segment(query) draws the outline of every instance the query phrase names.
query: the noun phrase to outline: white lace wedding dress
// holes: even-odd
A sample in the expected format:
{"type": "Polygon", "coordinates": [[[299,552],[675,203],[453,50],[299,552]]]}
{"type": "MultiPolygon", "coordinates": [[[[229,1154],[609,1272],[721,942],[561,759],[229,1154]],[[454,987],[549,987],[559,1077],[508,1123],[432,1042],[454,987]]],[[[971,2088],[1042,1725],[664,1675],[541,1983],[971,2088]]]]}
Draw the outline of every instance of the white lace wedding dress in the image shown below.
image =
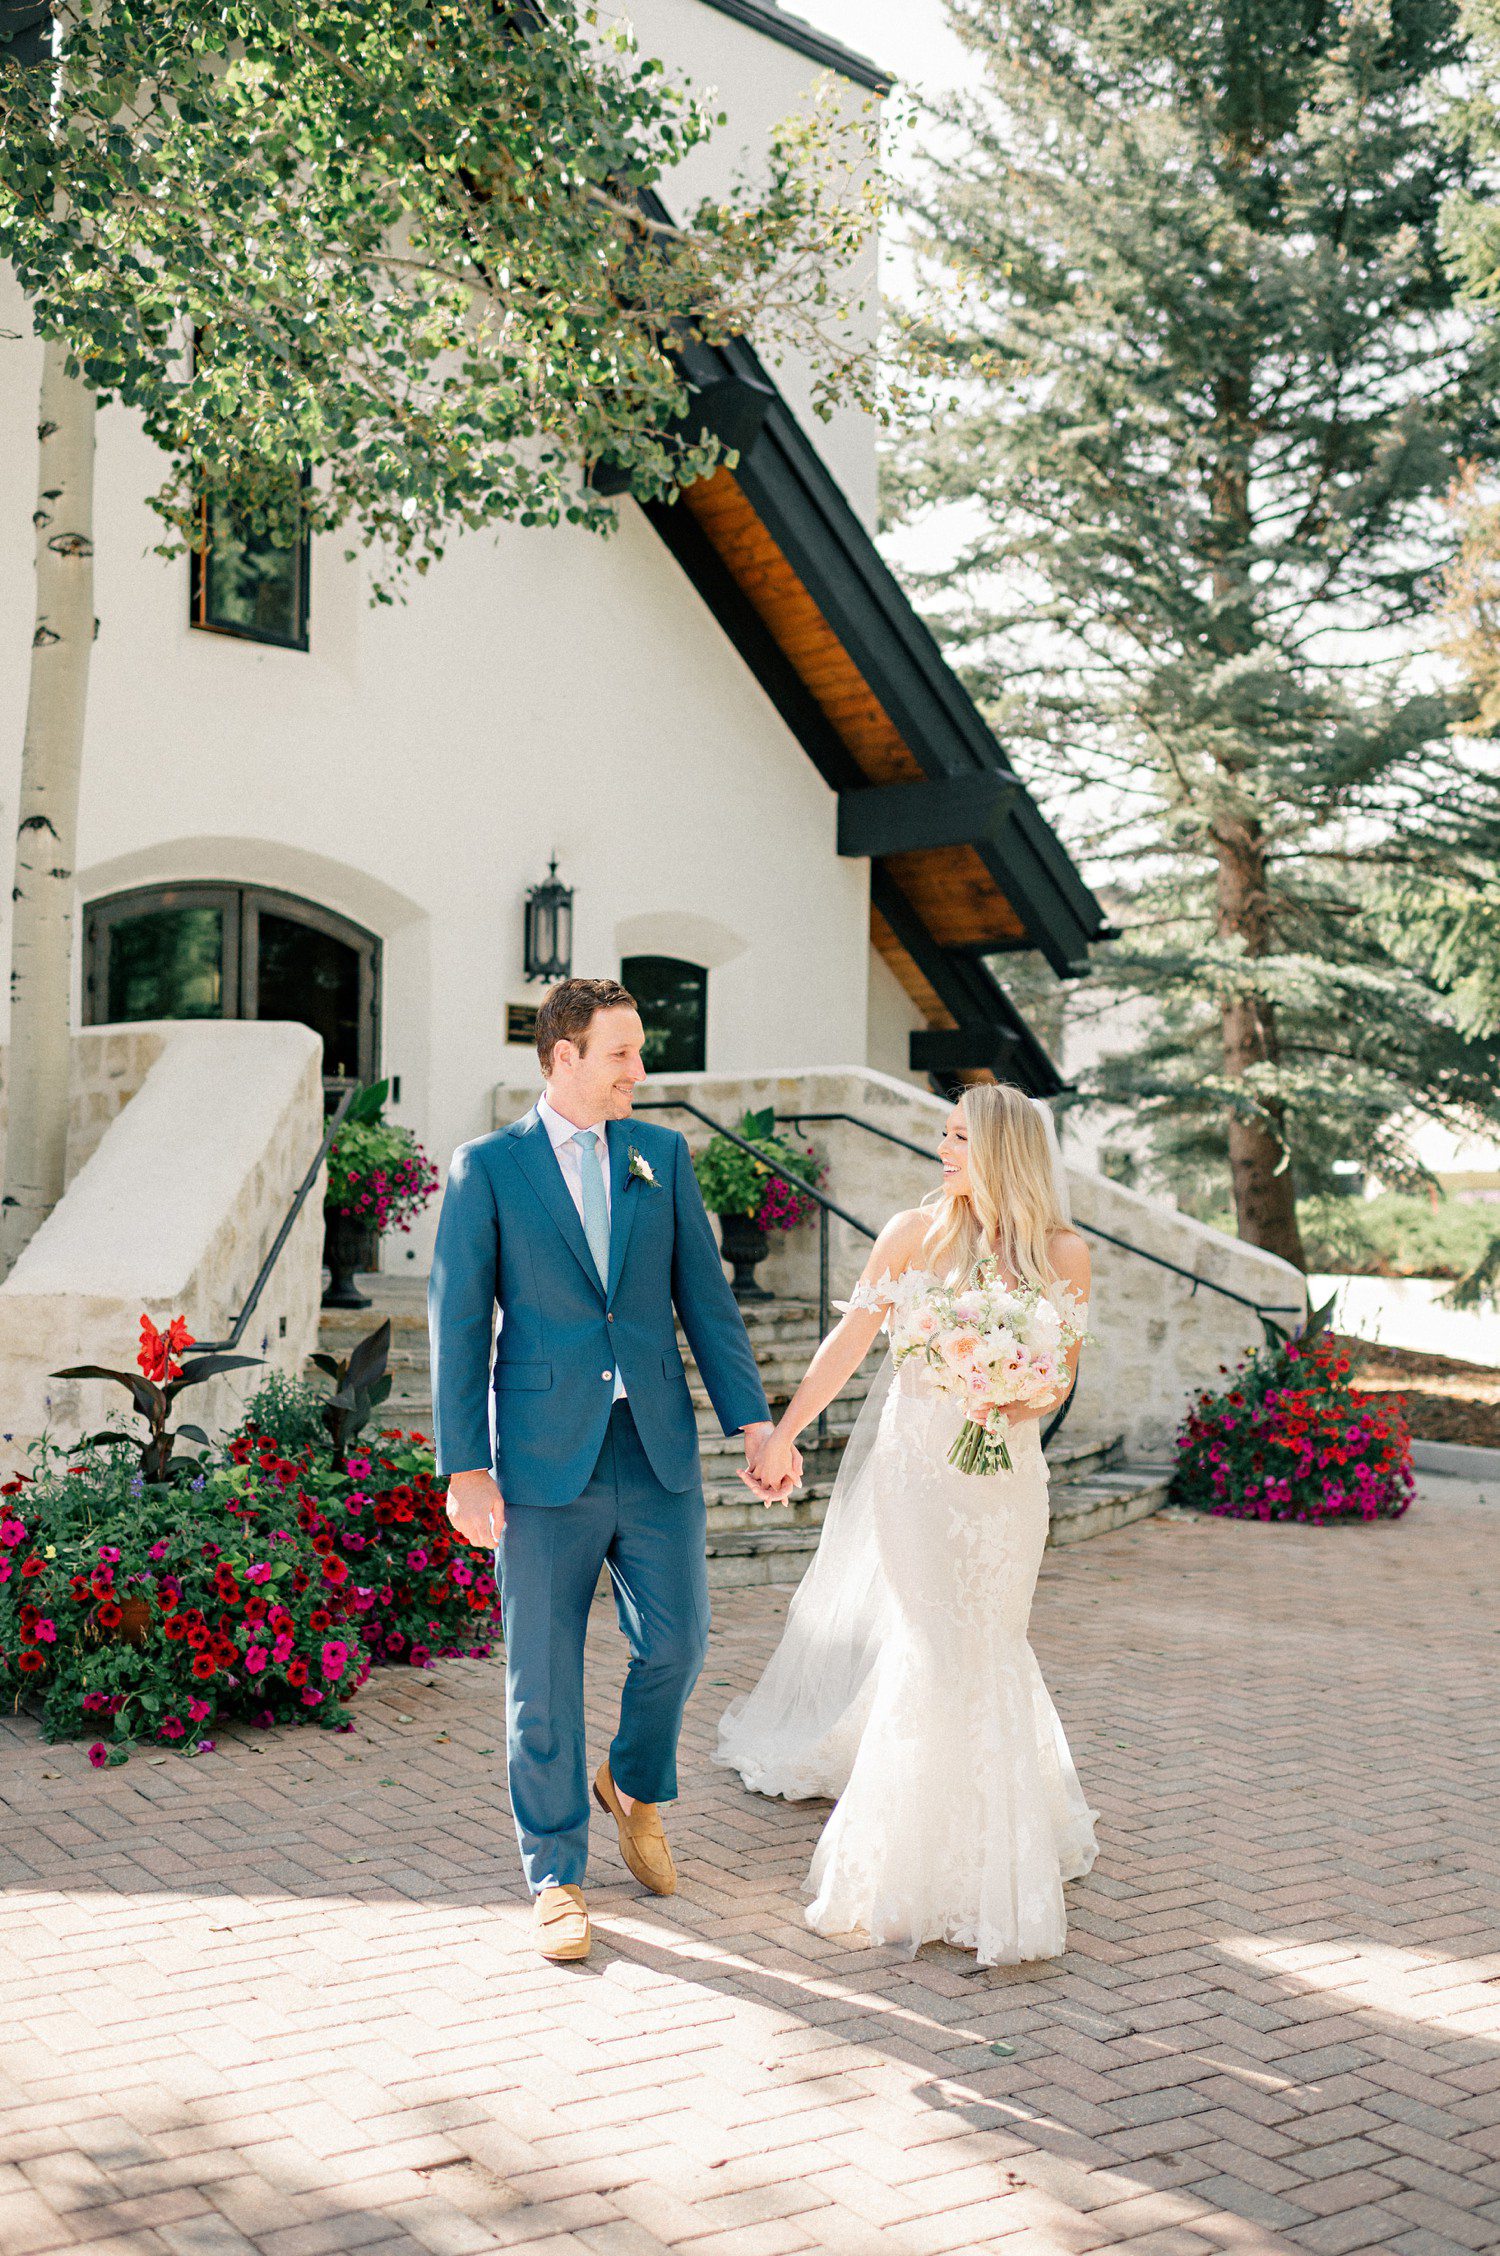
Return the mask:
{"type": "MultiPolygon", "coordinates": [[[[782,1641],[754,1691],[726,1711],[715,1756],[756,1792],[789,1798],[837,1797],[808,1874],[808,1923],[827,1935],[861,1929],[878,1943],[945,1941],[975,1951],[980,1964],[1018,1963],[1060,1955],[1067,1939],[1062,1883],[1089,1870],[1096,1852],[1093,1825],[1057,1714],[1027,1640],[1029,1610],[1048,1532],[1048,1474],[1034,1418],[1009,1429],[1013,1471],[976,1477],[946,1463],[962,1413],[928,1386],[919,1363],[908,1361],[892,1378],[889,1360],[847,1452],[816,1558],[792,1602],[782,1641]]],[[[880,1305],[863,1286],[855,1304],[880,1305]]]]}

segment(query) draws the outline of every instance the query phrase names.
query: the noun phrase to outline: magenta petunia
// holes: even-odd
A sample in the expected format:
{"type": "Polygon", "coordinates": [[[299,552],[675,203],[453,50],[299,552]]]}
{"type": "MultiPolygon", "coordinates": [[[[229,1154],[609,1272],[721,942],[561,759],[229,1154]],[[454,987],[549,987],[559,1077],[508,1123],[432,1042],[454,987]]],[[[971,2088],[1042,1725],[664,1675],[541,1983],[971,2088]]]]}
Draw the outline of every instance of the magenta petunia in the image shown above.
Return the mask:
{"type": "Polygon", "coordinates": [[[108,1750],[103,1742],[94,1742],[87,1750],[88,1760],[93,1767],[103,1767],[107,1765],[109,1760],[108,1750]]]}

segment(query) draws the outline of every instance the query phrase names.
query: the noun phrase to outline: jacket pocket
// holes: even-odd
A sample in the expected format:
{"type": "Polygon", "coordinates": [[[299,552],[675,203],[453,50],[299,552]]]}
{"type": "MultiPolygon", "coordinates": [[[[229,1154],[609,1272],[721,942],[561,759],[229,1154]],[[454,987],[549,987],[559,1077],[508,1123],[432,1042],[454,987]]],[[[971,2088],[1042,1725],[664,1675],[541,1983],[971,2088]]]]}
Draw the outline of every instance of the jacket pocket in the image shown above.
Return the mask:
{"type": "Polygon", "coordinates": [[[668,1378],[686,1378],[685,1366],[680,1355],[663,1355],[662,1364],[664,1375],[668,1378]]]}
{"type": "Polygon", "coordinates": [[[544,1391],[553,1386],[553,1368],[550,1363],[538,1362],[506,1361],[497,1359],[494,1369],[494,1387],[497,1392],[515,1390],[544,1391]]]}

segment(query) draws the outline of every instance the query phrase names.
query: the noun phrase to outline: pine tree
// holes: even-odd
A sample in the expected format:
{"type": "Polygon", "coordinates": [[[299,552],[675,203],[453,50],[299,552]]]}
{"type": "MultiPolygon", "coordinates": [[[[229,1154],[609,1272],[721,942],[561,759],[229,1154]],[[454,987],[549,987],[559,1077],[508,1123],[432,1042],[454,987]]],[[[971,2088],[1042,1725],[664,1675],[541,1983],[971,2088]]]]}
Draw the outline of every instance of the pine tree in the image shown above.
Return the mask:
{"type": "Polygon", "coordinates": [[[949,378],[948,403],[897,458],[893,494],[906,513],[961,502],[962,544],[952,565],[918,580],[978,696],[1095,874],[1128,899],[1125,936],[1102,957],[1097,977],[1151,999],[1151,1037],[1101,1068],[1092,1090],[1135,1107],[1165,1164],[1227,1160],[1241,1236],[1301,1264],[1295,1197],[1344,1157],[1409,1180],[1414,1117],[1474,1126],[1495,1108],[1495,1046],[1461,1028],[1437,960],[1393,947],[1393,885],[1457,878],[1490,780],[1453,725],[1454,698],[1404,660],[1454,540],[1442,499],[1464,461],[1492,462],[1499,446],[1500,340],[1458,301],[1439,237],[1446,198],[1483,192],[1469,140],[1443,128],[1464,41],[1448,0],[1172,0],[949,0],[955,25],[983,68],[983,93],[949,103],[911,216],[931,292],[918,335],[949,378]]]}

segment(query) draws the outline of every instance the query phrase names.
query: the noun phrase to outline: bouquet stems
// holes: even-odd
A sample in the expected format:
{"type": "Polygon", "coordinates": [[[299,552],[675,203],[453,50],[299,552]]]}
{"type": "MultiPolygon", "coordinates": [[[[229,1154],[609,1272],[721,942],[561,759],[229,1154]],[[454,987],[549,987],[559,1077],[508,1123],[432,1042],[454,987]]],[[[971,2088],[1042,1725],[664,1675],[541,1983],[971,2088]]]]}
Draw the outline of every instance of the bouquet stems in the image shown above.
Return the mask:
{"type": "Polygon", "coordinates": [[[986,1475],[1013,1469],[1007,1441],[1003,1430],[992,1433],[987,1426],[972,1419],[966,1419],[948,1455],[948,1462],[964,1473],[986,1475]]]}

